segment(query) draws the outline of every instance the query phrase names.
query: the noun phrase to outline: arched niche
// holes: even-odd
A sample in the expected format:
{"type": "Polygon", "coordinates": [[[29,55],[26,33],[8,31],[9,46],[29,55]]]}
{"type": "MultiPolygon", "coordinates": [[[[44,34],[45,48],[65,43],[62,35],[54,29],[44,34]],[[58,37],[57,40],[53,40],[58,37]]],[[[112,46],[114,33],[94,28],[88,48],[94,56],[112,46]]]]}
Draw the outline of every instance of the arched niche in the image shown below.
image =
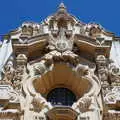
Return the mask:
{"type": "Polygon", "coordinates": [[[87,80],[79,77],[72,68],[72,67],[66,64],[62,63],[56,63],[51,71],[49,71],[39,77],[37,77],[34,81],[33,79],[33,84],[32,82],[34,88],[36,92],[41,94],[42,95],[46,98],[48,93],[53,89],[56,88],[60,88],[60,87],[69,89],[70,90],[75,94],[77,99],[81,97],[90,90],[92,86],[90,82],[87,80]]]}
{"type": "Polygon", "coordinates": [[[48,93],[46,98],[48,102],[49,102],[54,106],[72,106],[73,103],[76,102],[76,96],[72,91],[67,88],[61,87],[57,88],[56,88],[52,90],[48,93]]]}

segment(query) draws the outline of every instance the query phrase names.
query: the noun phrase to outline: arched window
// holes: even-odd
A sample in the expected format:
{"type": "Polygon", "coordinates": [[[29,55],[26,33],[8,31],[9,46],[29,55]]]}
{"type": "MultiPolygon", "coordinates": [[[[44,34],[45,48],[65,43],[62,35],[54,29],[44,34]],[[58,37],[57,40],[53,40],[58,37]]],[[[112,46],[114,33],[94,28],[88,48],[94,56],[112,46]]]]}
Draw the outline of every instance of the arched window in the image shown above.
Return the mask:
{"type": "Polygon", "coordinates": [[[76,101],[76,97],[74,93],[70,90],[66,88],[56,88],[54,89],[48,93],[47,97],[47,101],[50,102],[51,102],[52,105],[59,105],[70,106],[76,101]]]}

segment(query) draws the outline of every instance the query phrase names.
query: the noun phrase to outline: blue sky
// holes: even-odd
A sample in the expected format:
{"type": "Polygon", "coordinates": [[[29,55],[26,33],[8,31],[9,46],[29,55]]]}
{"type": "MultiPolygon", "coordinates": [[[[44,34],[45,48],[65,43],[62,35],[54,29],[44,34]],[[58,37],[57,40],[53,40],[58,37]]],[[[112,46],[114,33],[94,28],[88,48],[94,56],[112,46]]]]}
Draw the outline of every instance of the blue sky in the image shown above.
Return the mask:
{"type": "Polygon", "coordinates": [[[66,5],[69,12],[78,18],[82,21],[86,23],[91,22],[95,22],[100,24],[109,31],[114,32],[117,36],[119,35],[120,37],[120,0],[0,0],[0,34],[5,34],[9,32],[11,30],[13,30],[18,27],[25,21],[30,21],[39,22],[39,23],[43,20],[48,16],[56,12],[58,6],[62,1],[66,5]]]}

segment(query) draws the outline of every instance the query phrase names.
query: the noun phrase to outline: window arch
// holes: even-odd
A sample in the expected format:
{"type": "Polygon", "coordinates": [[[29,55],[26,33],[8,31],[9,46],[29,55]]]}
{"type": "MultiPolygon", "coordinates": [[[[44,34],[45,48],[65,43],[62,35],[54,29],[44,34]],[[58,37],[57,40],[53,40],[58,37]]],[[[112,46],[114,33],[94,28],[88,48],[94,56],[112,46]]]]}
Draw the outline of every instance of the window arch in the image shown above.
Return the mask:
{"type": "Polygon", "coordinates": [[[70,106],[76,101],[76,97],[74,93],[70,90],[66,88],[56,88],[54,89],[48,93],[47,97],[47,101],[50,102],[51,102],[52,105],[59,105],[70,106]]]}

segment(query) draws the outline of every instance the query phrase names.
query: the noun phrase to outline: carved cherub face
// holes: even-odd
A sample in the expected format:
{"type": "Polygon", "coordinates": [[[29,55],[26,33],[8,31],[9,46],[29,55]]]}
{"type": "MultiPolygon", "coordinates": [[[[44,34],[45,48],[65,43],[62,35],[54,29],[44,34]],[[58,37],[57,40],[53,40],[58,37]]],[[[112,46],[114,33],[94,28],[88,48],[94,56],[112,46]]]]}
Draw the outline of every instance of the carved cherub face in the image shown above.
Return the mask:
{"type": "Polygon", "coordinates": [[[35,64],[33,67],[36,75],[44,73],[46,70],[46,68],[44,64],[42,63],[37,63],[39,64],[35,64]]]}
{"type": "Polygon", "coordinates": [[[79,64],[76,68],[77,73],[81,76],[88,75],[89,74],[89,70],[88,66],[79,64]]]}
{"type": "Polygon", "coordinates": [[[11,67],[13,67],[13,65],[12,61],[8,61],[7,65],[5,67],[5,71],[10,71],[11,67]]]}
{"type": "Polygon", "coordinates": [[[68,47],[67,42],[62,40],[62,41],[59,40],[56,44],[56,49],[58,49],[60,51],[65,51],[67,48],[68,47]]]}
{"type": "Polygon", "coordinates": [[[115,73],[115,74],[119,72],[119,68],[118,68],[114,65],[112,68],[112,72],[115,73]]]}

